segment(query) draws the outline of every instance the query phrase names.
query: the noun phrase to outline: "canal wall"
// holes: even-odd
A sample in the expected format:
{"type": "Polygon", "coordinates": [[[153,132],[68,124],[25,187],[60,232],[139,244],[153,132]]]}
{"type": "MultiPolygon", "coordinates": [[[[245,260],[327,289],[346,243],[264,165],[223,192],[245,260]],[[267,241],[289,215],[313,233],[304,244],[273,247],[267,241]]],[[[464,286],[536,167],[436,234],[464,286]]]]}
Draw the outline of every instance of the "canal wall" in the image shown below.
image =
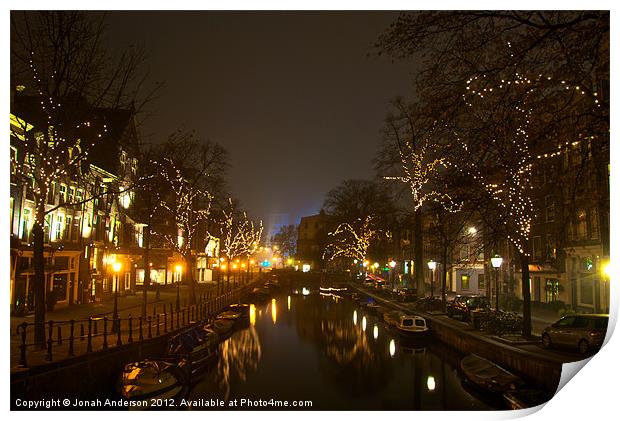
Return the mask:
{"type": "Polygon", "coordinates": [[[91,400],[97,398],[103,399],[114,396],[115,387],[121,371],[126,364],[146,358],[155,359],[164,356],[169,338],[174,333],[169,333],[154,338],[90,353],[77,357],[30,368],[11,373],[11,409],[19,409],[14,407],[16,399],[78,399],[91,400]]]}
{"type": "Polygon", "coordinates": [[[562,362],[509,344],[505,344],[486,336],[475,330],[464,330],[462,326],[454,326],[451,321],[445,321],[427,314],[413,311],[399,304],[390,301],[359,288],[355,285],[351,285],[354,289],[363,294],[371,297],[377,301],[389,307],[424,317],[427,321],[430,330],[437,339],[464,354],[474,353],[488,359],[520,376],[526,381],[535,385],[542,386],[551,392],[555,392],[559,384],[562,368],[562,362]]]}

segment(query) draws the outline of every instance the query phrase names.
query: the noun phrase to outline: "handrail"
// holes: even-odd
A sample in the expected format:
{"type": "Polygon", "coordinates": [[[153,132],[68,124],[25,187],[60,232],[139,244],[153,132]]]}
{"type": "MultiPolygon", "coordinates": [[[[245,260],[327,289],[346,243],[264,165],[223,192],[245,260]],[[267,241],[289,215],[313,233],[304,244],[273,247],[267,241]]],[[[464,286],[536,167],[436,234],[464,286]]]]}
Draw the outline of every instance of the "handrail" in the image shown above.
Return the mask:
{"type": "Polygon", "coordinates": [[[108,337],[116,336],[115,346],[121,346],[125,343],[130,344],[134,342],[134,333],[137,333],[137,341],[141,342],[174,333],[187,327],[212,319],[214,315],[230,304],[241,299],[243,295],[248,293],[252,287],[263,281],[259,280],[215,296],[206,297],[204,293],[195,305],[186,305],[178,310],[174,310],[171,302],[168,311],[166,303],[163,304],[163,311],[157,311],[157,303],[153,309],[153,314],[146,317],[134,317],[130,314],[126,317],[110,318],[106,316],[99,316],[80,319],[62,320],[49,320],[43,323],[47,331],[46,339],[44,344],[34,342],[32,327],[37,326],[36,322],[23,322],[17,326],[16,334],[20,336],[18,368],[28,368],[28,352],[45,351],[44,360],[50,362],[62,351],[67,358],[72,358],[97,351],[109,350],[111,344],[108,337]],[[63,327],[69,330],[68,336],[63,336],[63,327]],[[86,346],[81,345],[86,341],[86,346]],[[79,328],[79,334],[75,333],[79,328]]]}

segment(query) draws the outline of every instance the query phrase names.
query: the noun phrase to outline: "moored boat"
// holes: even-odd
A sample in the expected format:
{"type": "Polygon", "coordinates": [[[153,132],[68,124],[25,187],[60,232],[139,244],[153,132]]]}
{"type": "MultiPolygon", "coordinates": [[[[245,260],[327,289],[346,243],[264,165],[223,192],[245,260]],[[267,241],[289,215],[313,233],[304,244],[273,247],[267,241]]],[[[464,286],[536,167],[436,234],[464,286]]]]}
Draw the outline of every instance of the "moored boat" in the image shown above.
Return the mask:
{"type": "Polygon", "coordinates": [[[421,336],[427,334],[429,330],[426,321],[423,317],[412,315],[401,315],[398,320],[396,327],[401,334],[410,335],[421,336]]]}
{"type": "Polygon", "coordinates": [[[171,338],[169,342],[168,351],[168,356],[176,360],[181,368],[183,368],[189,375],[191,380],[217,359],[217,346],[219,342],[219,335],[212,329],[201,327],[194,327],[171,338]]]}
{"type": "Polygon", "coordinates": [[[220,337],[225,337],[231,334],[234,326],[234,321],[225,319],[216,319],[213,323],[212,327],[215,332],[217,332],[220,337]]]}
{"type": "Polygon", "coordinates": [[[122,371],[117,384],[117,391],[124,399],[132,401],[143,401],[144,405],[136,405],[136,407],[149,407],[153,399],[172,399],[177,401],[186,395],[189,389],[188,382],[185,374],[182,369],[175,365],[164,361],[150,360],[149,359],[127,364],[122,371]]]}
{"type": "Polygon", "coordinates": [[[229,305],[228,308],[229,311],[232,311],[240,314],[240,317],[245,318],[249,318],[250,309],[250,305],[245,303],[235,303],[229,305]]]}
{"type": "Polygon", "coordinates": [[[475,354],[470,354],[461,360],[460,366],[468,381],[477,386],[485,390],[493,393],[502,394],[507,391],[511,390],[515,390],[521,387],[524,383],[522,379],[488,360],[475,354]]]}

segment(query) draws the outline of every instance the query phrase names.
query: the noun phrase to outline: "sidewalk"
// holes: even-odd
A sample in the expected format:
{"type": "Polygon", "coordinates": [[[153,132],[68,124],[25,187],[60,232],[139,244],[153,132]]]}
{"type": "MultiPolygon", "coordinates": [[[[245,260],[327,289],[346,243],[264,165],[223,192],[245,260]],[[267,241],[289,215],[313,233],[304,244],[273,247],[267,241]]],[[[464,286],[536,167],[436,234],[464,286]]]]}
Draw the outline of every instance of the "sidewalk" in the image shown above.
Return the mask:
{"type": "MultiPolygon", "coordinates": [[[[107,316],[109,320],[107,330],[111,332],[114,300],[110,299],[102,302],[76,305],[57,309],[46,313],[46,321],[65,322],[72,320],[76,321],[74,334],[76,338],[74,345],[76,355],[82,354],[86,351],[87,340],[77,338],[82,327],[87,332],[87,318],[92,317],[98,318],[107,316]]],[[[171,310],[176,309],[176,302],[177,292],[176,288],[160,289],[160,298],[156,300],[156,291],[147,291],[147,317],[151,315],[153,334],[156,329],[154,313],[164,313],[164,305],[169,315],[171,310]]],[[[118,314],[121,319],[127,319],[130,315],[134,319],[135,339],[139,338],[137,331],[143,303],[142,290],[133,295],[118,297],[118,314]]],[[[10,324],[11,370],[18,366],[21,341],[21,336],[17,331],[20,324],[24,322],[34,323],[34,315],[30,314],[24,317],[11,317],[10,324]]],[[[67,358],[67,351],[59,348],[65,349],[68,345],[69,323],[64,323],[62,329],[64,342],[62,346],[56,344],[57,334],[54,330],[54,360],[67,358]]],[[[196,289],[196,298],[199,303],[203,297],[206,302],[217,295],[217,287],[215,283],[198,285],[196,289]]],[[[36,365],[44,363],[45,350],[35,350],[28,346],[28,365],[36,365]]],[[[94,334],[98,332],[99,336],[93,339],[93,349],[97,350],[101,348],[103,321],[93,322],[94,334]]],[[[179,291],[181,309],[189,304],[189,287],[181,285],[179,291]]],[[[30,325],[27,330],[27,344],[33,343],[34,328],[30,325]]],[[[108,342],[111,347],[116,343],[116,336],[109,333],[108,342]]],[[[126,320],[122,324],[123,342],[126,342],[126,320]]],[[[143,321],[144,335],[147,335],[147,321],[143,321]]],[[[169,316],[167,320],[169,327],[174,320],[169,316]]],[[[225,283],[222,287],[222,293],[226,292],[225,283]]],[[[163,318],[159,323],[163,330],[163,318]]],[[[48,336],[48,329],[46,325],[46,339],[48,336]]]]}

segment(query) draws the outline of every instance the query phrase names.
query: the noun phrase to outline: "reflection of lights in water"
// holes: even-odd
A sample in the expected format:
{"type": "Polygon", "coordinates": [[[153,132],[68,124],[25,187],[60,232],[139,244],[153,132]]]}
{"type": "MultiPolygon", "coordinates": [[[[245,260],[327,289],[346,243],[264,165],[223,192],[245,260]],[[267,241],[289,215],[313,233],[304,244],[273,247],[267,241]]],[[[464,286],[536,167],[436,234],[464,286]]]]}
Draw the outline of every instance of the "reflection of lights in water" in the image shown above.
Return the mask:
{"type": "Polygon", "coordinates": [[[307,288],[303,287],[302,291],[302,295],[306,296],[310,294],[310,292],[307,288]]]}
{"type": "Polygon", "coordinates": [[[248,374],[257,369],[262,353],[259,338],[255,328],[253,326],[237,333],[220,345],[220,357],[217,368],[219,380],[217,385],[224,390],[224,399],[227,401],[230,393],[230,384],[231,372],[235,371],[241,381],[245,382],[248,374]]]}
{"type": "Polygon", "coordinates": [[[427,381],[427,387],[429,391],[434,391],[435,389],[435,380],[433,376],[428,376],[427,381]]]}
{"type": "Polygon", "coordinates": [[[250,306],[249,313],[249,317],[251,326],[254,326],[256,322],[256,308],[254,304],[251,304],[250,306]]]}
{"type": "Polygon", "coordinates": [[[377,339],[378,337],[378,326],[376,325],[374,325],[373,331],[373,335],[374,339],[377,339]]]}
{"type": "Polygon", "coordinates": [[[363,316],[362,321],[362,330],[364,331],[366,330],[367,320],[366,322],[366,318],[367,317],[363,316]]]}
{"type": "Polygon", "coordinates": [[[394,339],[391,339],[389,345],[389,352],[391,357],[393,357],[395,354],[396,349],[395,344],[395,343],[394,339]]]}
{"type": "Polygon", "coordinates": [[[277,319],[277,315],[276,300],[275,298],[272,298],[271,305],[271,313],[273,324],[275,324],[277,319]]]}
{"type": "Polygon", "coordinates": [[[288,296],[287,299],[287,309],[290,310],[291,306],[291,296],[288,296]]]}
{"type": "Polygon", "coordinates": [[[356,326],[357,324],[357,312],[358,311],[354,310],[353,317],[353,321],[356,326]]]}

